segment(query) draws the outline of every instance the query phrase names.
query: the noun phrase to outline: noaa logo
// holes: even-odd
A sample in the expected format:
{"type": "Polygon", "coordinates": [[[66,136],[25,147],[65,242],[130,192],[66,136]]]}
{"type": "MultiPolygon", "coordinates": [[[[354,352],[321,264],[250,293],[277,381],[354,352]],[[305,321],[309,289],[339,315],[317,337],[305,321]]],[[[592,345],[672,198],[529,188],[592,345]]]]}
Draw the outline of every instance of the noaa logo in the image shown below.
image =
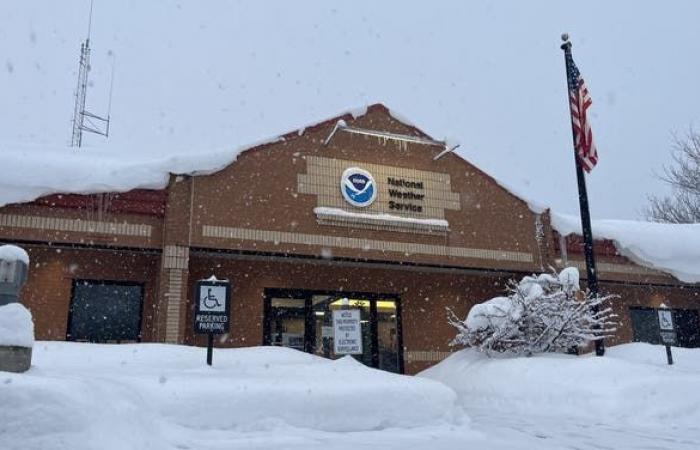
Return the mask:
{"type": "Polygon", "coordinates": [[[358,207],[365,207],[371,205],[376,198],[377,192],[374,179],[369,172],[359,168],[351,167],[344,171],[341,178],[341,192],[346,201],[352,205],[358,207]]]}

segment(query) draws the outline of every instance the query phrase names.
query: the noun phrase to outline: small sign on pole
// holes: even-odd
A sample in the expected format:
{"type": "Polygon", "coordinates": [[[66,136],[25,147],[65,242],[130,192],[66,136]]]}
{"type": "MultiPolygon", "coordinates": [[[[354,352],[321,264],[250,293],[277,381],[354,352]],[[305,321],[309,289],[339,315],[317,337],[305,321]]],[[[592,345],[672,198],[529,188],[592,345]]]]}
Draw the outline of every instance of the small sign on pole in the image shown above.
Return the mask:
{"type": "Polygon", "coordinates": [[[669,309],[658,309],[658,317],[660,330],[665,331],[673,331],[674,327],[672,311],[669,309]]]}
{"type": "Polygon", "coordinates": [[[673,359],[671,350],[671,346],[677,344],[677,336],[673,320],[672,310],[668,309],[663,303],[658,311],[658,319],[661,341],[666,347],[667,360],[669,365],[673,365],[673,359]]]}
{"type": "Polygon", "coordinates": [[[213,350],[213,338],[214,334],[223,334],[229,332],[230,314],[230,283],[226,280],[219,280],[214,276],[205,280],[200,280],[196,283],[195,290],[196,301],[195,304],[195,334],[208,334],[207,357],[207,364],[212,366],[213,350]]]}
{"type": "Polygon", "coordinates": [[[333,310],[332,314],[333,322],[334,352],[337,355],[342,355],[349,354],[354,355],[363,353],[362,342],[360,311],[359,309],[342,309],[340,310],[333,310]]]}

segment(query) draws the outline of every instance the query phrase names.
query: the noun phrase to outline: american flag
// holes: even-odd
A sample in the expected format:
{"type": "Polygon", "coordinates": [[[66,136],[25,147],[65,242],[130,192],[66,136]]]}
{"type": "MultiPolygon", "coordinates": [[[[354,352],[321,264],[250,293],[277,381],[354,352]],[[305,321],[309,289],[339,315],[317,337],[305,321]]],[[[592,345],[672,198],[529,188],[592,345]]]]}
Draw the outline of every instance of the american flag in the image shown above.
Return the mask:
{"type": "Polygon", "coordinates": [[[567,54],[569,96],[574,136],[574,143],[576,152],[579,160],[583,168],[586,172],[590,172],[595,166],[598,160],[597,150],[594,142],[591,128],[587,115],[587,111],[592,103],[586,84],[574,62],[571,53],[567,54]]]}

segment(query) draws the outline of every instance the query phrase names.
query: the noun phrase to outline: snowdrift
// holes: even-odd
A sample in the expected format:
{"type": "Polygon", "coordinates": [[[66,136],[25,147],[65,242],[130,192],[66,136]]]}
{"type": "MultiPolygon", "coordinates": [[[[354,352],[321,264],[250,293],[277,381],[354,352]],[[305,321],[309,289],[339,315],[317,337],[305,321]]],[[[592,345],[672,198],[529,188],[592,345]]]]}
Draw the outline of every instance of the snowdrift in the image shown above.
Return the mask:
{"type": "Polygon", "coordinates": [[[163,442],[178,433],[230,430],[244,431],[290,427],[308,428],[324,431],[367,431],[393,427],[406,428],[450,422],[460,419],[454,391],[436,381],[392,374],[368,368],[349,357],[333,361],[285,348],[267,347],[215,350],[213,367],[205,366],[205,349],[161,344],[107,345],[49,342],[40,342],[35,345],[33,367],[24,375],[0,373],[0,443],[22,443],[21,448],[64,448],[56,442],[70,443],[66,448],[93,448],[98,441],[101,448],[143,448],[163,442]]]}
{"type": "Polygon", "coordinates": [[[605,357],[601,358],[589,355],[579,357],[559,354],[516,358],[490,358],[473,349],[462,350],[435,366],[421,373],[420,377],[443,382],[457,391],[462,404],[470,410],[481,408],[502,411],[504,415],[545,416],[564,418],[580,418],[589,423],[611,423],[674,428],[682,427],[700,430],[700,391],[696,388],[700,377],[700,349],[673,348],[675,365],[667,366],[664,347],[638,343],[609,347],[605,357]]]}

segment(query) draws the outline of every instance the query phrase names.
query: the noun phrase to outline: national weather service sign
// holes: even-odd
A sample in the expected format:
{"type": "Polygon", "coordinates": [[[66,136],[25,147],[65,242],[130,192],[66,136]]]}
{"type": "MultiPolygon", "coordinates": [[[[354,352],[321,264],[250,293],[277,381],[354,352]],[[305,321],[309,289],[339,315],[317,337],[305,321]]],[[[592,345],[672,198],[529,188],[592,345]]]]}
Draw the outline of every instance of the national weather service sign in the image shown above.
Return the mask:
{"type": "Polygon", "coordinates": [[[375,181],[373,177],[368,171],[356,167],[352,167],[345,170],[341,177],[341,192],[346,201],[352,205],[358,207],[366,207],[372,204],[376,198],[377,194],[377,189],[375,181]]]}

